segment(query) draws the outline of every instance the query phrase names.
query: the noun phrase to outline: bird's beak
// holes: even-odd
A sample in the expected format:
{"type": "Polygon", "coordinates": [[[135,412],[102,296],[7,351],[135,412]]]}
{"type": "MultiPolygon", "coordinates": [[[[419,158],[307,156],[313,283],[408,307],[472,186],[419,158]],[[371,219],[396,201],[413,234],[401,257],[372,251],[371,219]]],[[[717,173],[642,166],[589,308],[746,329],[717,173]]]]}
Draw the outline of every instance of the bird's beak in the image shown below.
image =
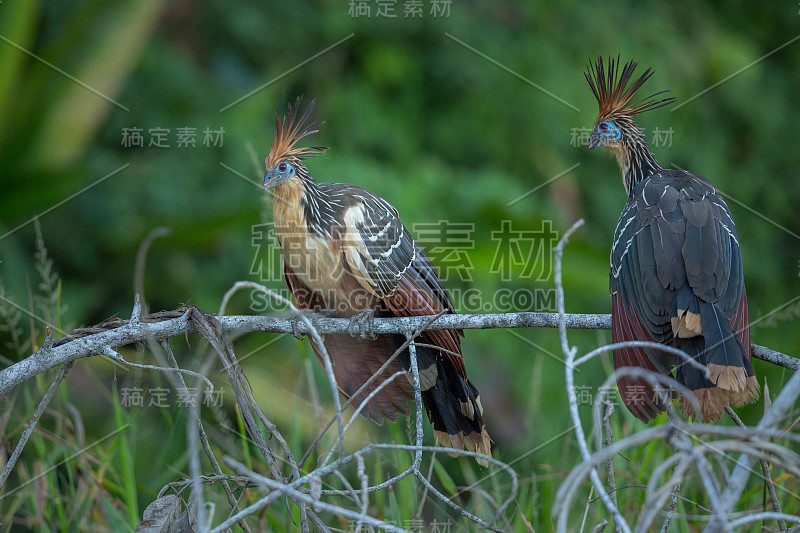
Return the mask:
{"type": "Polygon", "coordinates": [[[602,136],[596,131],[591,134],[588,140],[587,149],[593,149],[602,144],[602,136]]]}
{"type": "Polygon", "coordinates": [[[269,170],[265,175],[264,183],[264,187],[265,191],[270,189],[276,184],[280,177],[280,175],[275,174],[269,170]]]}

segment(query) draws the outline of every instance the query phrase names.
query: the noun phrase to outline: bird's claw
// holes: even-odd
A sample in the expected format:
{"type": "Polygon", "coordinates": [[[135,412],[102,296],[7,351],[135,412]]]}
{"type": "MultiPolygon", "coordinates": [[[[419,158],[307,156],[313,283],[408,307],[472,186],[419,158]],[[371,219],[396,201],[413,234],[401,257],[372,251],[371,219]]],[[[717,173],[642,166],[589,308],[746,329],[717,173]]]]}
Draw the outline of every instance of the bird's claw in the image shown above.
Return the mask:
{"type": "Polygon", "coordinates": [[[323,309],[322,311],[316,312],[308,310],[302,310],[291,319],[292,334],[297,340],[301,340],[308,335],[305,333],[299,333],[299,323],[305,318],[311,321],[311,325],[316,331],[318,328],[318,322],[321,317],[329,317],[334,316],[334,310],[330,309],[323,309]]]}
{"type": "Polygon", "coordinates": [[[311,319],[313,326],[313,316],[309,316],[306,314],[301,312],[294,316],[291,320],[291,327],[293,336],[298,340],[302,340],[305,336],[305,334],[299,332],[298,326],[303,316],[305,316],[311,319]]]}
{"type": "Polygon", "coordinates": [[[374,340],[378,337],[374,330],[374,326],[375,308],[369,308],[351,317],[349,325],[349,332],[351,336],[365,340],[367,339],[374,340]]]}

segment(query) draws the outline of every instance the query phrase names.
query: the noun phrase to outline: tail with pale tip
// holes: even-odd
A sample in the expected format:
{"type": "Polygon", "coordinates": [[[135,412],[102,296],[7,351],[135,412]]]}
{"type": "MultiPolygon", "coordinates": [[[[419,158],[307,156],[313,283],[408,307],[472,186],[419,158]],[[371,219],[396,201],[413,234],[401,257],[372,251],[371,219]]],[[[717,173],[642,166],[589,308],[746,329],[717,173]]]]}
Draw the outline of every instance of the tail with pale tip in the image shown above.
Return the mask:
{"type": "MultiPolygon", "coordinates": [[[[491,439],[486,431],[482,416],[483,412],[478,391],[467,378],[463,377],[451,363],[437,350],[426,347],[417,347],[416,351],[420,378],[420,387],[423,404],[433,426],[436,445],[459,449],[465,449],[491,457],[491,439]]],[[[484,459],[475,459],[480,465],[486,467],[489,463],[484,459]]],[[[411,361],[403,361],[404,368],[411,361]]]]}
{"type": "MultiPolygon", "coordinates": [[[[712,303],[695,300],[682,308],[679,301],[677,312],[673,314],[674,345],[685,352],[708,369],[708,375],[698,368],[684,361],[677,361],[678,366],[677,379],[693,392],[703,420],[710,421],[718,419],[727,406],[739,407],[758,400],[760,390],[750,358],[748,336],[746,348],[741,341],[742,332],[735,332],[729,319],[712,303]]],[[[681,404],[689,417],[696,417],[698,413],[695,404],[684,397],[681,404]]]]}

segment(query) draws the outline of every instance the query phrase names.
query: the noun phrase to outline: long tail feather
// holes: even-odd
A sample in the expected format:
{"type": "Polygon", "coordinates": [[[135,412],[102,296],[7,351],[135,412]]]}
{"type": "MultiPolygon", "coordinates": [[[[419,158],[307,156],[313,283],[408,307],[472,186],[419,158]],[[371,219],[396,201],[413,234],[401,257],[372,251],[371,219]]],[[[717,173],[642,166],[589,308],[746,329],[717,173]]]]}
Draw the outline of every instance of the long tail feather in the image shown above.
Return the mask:
{"type": "MultiPolygon", "coordinates": [[[[673,323],[678,325],[674,345],[708,367],[709,377],[705,376],[702,371],[686,362],[678,363],[677,379],[693,391],[700,405],[702,417],[710,421],[720,417],[727,405],[740,406],[755,401],[759,395],[759,388],[749,356],[738,335],[734,331],[731,323],[715,305],[695,299],[681,303],[679,297],[678,312],[679,318],[673,318],[673,323]],[[703,330],[701,335],[693,334],[695,328],[694,323],[703,330]]],[[[685,412],[693,418],[697,415],[692,404],[684,399],[682,403],[685,412]]]]}
{"type": "MultiPolygon", "coordinates": [[[[420,375],[422,400],[430,421],[433,426],[436,443],[458,449],[463,448],[486,455],[491,455],[491,440],[485,428],[482,416],[483,412],[478,391],[468,379],[462,377],[438,350],[426,347],[416,347],[418,368],[420,375]]],[[[402,358],[403,368],[410,368],[410,356],[406,351],[402,358]]],[[[485,467],[489,463],[479,459],[478,463],[485,467]]]]}

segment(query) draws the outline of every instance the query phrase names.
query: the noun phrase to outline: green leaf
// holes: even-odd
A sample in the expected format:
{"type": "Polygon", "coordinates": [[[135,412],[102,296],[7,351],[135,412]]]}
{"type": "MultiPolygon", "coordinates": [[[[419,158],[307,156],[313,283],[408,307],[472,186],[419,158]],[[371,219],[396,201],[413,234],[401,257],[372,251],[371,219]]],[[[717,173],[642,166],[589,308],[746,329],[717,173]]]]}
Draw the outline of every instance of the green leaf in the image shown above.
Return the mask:
{"type": "MultiPolygon", "coordinates": [[[[126,431],[115,437],[119,446],[120,474],[122,478],[124,492],[123,493],[124,500],[128,510],[128,518],[133,526],[137,523],[139,515],[138,510],[138,502],[136,488],[135,460],[128,443],[126,431]]],[[[123,411],[118,401],[113,401],[115,423],[118,429],[131,423],[124,420],[128,416],[123,411]]],[[[117,390],[116,380],[113,383],[113,398],[119,398],[117,390]]]]}
{"type": "Polygon", "coordinates": [[[163,4],[162,0],[132,0],[117,9],[115,14],[107,19],[107,26],[77,69],[70,75],[75,78],[66,85],[47,115],[30,154],[36,159],[29,162],[32,167],[42,169],[61,169],[81,156],[108,113],[115,107],[121,111],[128,112],[127,107],[114,99],[121,93],[124,82],[134,67],[142,48],[156,24],[163,4]]]}
{"type": "Polygon", "coordinates": [[[433,465],[436,473],[442,484],[443,492],[445,494],[455,494],[456,489],[456,485],[455,483],[439,460],[435,459],[433,465]]]}
{"type": "MultiPolygon", "coordinates": [[[[5,124],[6,114],[12,103],[11,95],[15,80],[20,80],[20,68],[27,55],[18,48],[27,49],[30,45],[37,26],[37,16],[39,12],[39,2],[35,0],[19,0],[17,1],[5,2],[2,6],[2,17],[0,17],[0,34],[3,42],[0,42],[0,124],[5,124]]],[[[0,144],[2,144],[2,137],[9,132],[0,127],[0,144]]]]}

